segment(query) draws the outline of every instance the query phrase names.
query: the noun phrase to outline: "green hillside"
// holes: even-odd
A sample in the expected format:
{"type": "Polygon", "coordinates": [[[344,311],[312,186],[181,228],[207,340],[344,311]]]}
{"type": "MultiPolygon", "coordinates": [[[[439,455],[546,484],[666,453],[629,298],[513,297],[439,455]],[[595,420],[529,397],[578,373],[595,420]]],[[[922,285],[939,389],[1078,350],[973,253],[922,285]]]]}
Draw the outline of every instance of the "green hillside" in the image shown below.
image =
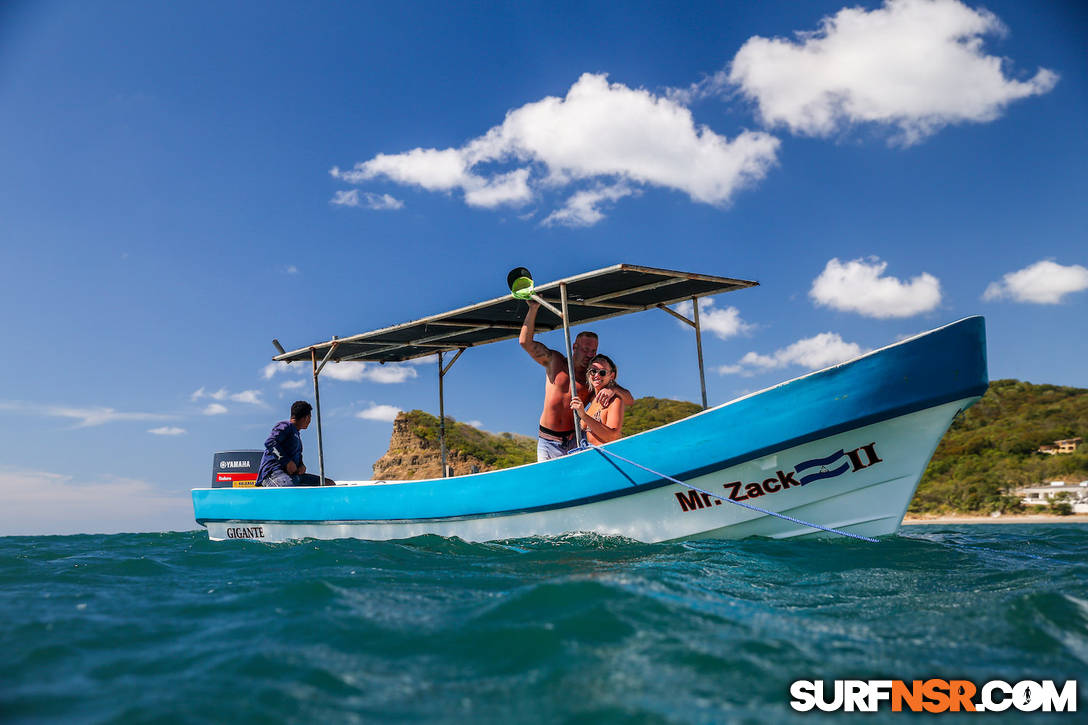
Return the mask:
{"type": "MultiPolygon", "coordinates": [[[[506,468],[536,461],[536,439],[510,433],[491,434],[455,420],[446,416],[446,444],[448,450],[461,452],[479,459],[488,465],[492,465],[498,468],[506,468]]],[[[434,442],[438,441],[439,421],[437,417],[420,410],[412,410],[406,414],[412,427],[412,432],[421,439],[434,442]]]]}
{"type": "Polygon", "coordinates": [[[954,423],[939,445],[908,511],[914,513],[983,513],[1017,510],[1016,499],[1003,495],[1003,490],[1050,480],[1088,480],[1088,447],[1082,446],[1076,453],[1051,456],[1035,452],[1040,445],[1088,434],[1088,390],[1054,385],[1039,385],[1007,379],[992,381],[984,397],[954,423]]]}
{"type": "Polygon", "coordinates": [[[632,406],[625,411],[624,422],[622,428],[622,435],[628,436],[666,424],[689,416],[701,410],[701,406],[690,402],[650,397],[644,397],[636,400],[632,406]]]}

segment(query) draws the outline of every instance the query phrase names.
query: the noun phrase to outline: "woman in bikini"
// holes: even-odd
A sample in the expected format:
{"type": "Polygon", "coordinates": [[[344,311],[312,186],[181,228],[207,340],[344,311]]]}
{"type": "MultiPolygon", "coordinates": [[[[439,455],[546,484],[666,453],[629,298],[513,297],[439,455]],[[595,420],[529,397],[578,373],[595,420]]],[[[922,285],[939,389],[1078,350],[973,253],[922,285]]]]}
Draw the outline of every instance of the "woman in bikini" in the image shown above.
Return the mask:
{"type": "MultiPolygon", "coordinates": [[[[580,418],[589,443],[599,445],[616,440],[620,437],[624,418],[625,404],[618,396],[612,398],[607,406],[603,407],[598,403],[596,394],[587,409],[583,407],[582,401],[576,396],[571,399],[571,408],[580,418]]],[[[599,354],[592,358],[588,366],[586,376],[588,386],[596,392],[614,383],[617,375],[617,368],[609,357],[599,354]]]]}

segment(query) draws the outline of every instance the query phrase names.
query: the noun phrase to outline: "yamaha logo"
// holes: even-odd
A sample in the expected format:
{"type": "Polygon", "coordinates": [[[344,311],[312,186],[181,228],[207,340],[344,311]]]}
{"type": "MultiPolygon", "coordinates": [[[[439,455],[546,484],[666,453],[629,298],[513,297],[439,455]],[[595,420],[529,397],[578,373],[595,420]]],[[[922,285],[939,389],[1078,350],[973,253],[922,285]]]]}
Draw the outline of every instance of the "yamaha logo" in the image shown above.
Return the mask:
{"type": "Polygon", "coordinates": [[[222,469],[226,468],[226,461],[222,461],[221,459],[219,466],[222,469]]]}
{"type": "Polygon", "coordinates": [[[247,467],[251,465],[249,461],[242,460],[244,461],[221,461],[220,468],[240,468],[247,467]]]}

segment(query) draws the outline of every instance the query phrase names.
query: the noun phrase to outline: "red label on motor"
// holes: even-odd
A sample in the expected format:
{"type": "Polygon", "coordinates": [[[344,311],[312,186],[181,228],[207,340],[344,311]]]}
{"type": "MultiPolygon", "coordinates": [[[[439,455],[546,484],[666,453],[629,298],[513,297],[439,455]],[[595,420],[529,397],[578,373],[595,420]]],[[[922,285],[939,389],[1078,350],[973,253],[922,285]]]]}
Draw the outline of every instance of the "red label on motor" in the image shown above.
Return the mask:
{"type": "Polygon", "coordinates": [[[216,481],[223,482],[229,481],[237,485],[241,483],[246,483],[255,484],[257,477],[257,473],[217,473],[216,481]]]}

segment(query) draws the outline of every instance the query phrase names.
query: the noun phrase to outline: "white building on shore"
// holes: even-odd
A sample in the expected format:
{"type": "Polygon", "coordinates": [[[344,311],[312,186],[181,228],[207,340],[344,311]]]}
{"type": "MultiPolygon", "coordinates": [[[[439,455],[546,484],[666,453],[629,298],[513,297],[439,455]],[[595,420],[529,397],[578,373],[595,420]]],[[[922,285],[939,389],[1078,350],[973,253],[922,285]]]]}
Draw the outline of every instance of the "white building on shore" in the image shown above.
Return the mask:
{"type": "Polygon", "coordinates": [[[1052,481],[1047,483],[1013,490],[1012,494],[1021,497],[1021,503],[1027,506],[1042,506],[1064,500],[1072,505],[1074,513],[1088,513],[1088,481],[1073,482],[1057,481],[1052,481]]]}

